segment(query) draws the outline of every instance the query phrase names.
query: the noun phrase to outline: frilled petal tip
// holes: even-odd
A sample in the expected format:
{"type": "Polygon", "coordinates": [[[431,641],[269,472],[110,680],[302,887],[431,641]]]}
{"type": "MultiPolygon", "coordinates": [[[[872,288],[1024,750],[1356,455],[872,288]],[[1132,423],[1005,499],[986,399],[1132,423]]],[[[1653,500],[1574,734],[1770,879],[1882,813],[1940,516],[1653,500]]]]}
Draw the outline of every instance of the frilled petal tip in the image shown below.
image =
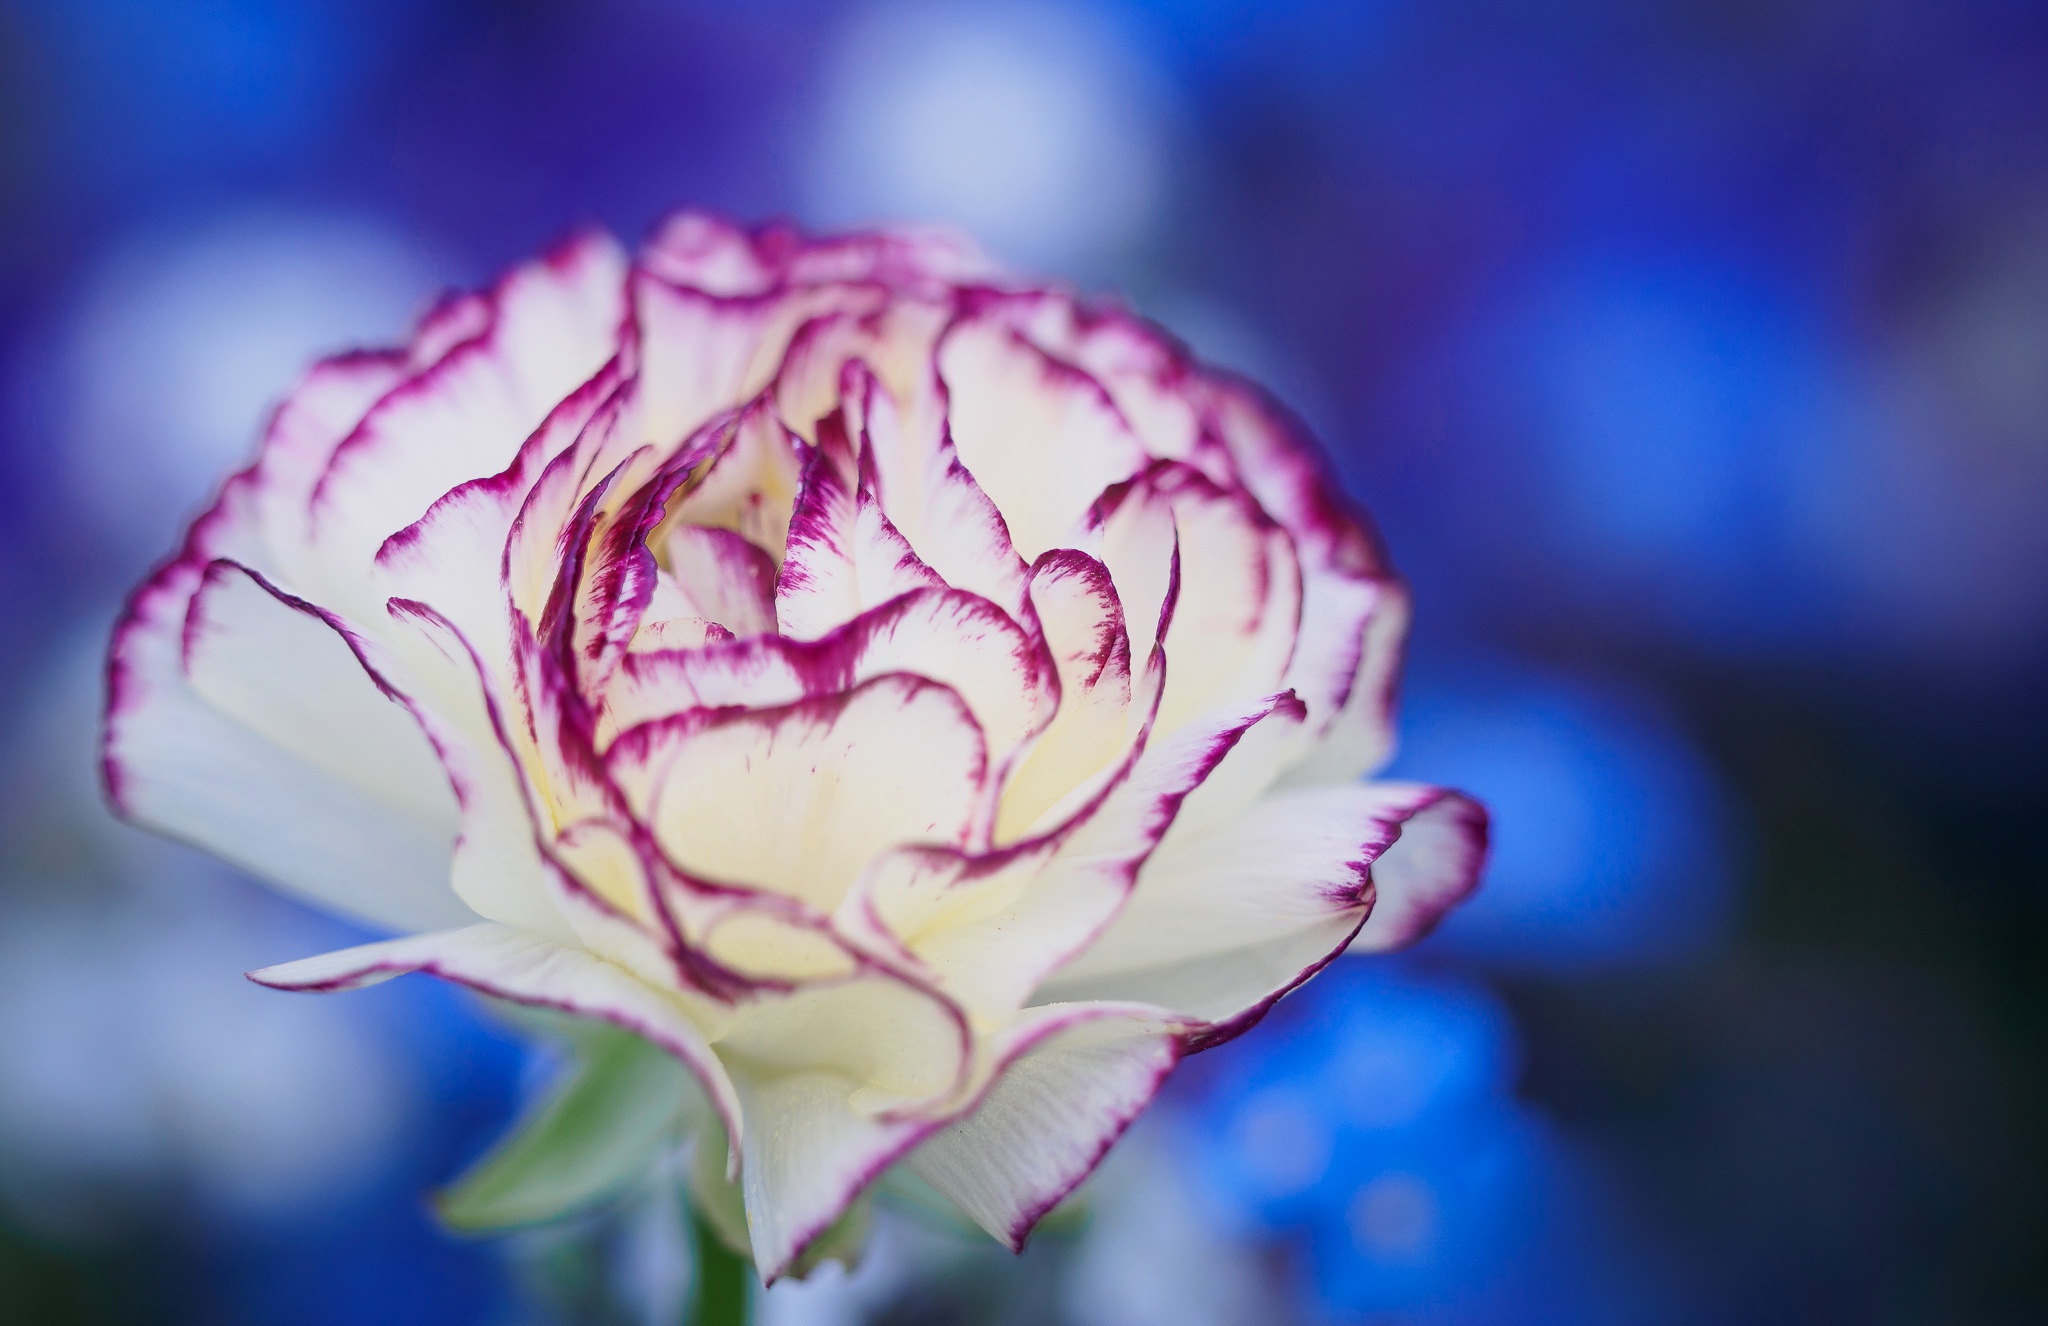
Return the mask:
{"type": "Polygon", "coordinates": [[[1379,952],[1419,940],[1442,915],[1476,887],[1485,852],[1485,811],[1462,794],[1412,783],[1368,783],[1286,789],[1270,793],[1229,822],[1169,837],[1148,863],[1141,887],[1102,939],[1043,988],[1044,999],[1134,999],[1174,1009],[1190,1021],[1183,1047],[1190,1053],[1220,1045],[1254,1027],[1272,1006],[1349,948],[1379,952]]]}
{"type": "Polygon", "coordinates": [[[1432,786],[1385,783],[1390,808],[1402,816],[1400,835],[1372,866],[1375,901],[1370,915],[1349,948],[1353,952],[1385,952],[1405,947],[1427,936],[1448,913],[1479,887],[1488,849],[1489,817],[1484,806],[1462,793],[1432,786]]]}

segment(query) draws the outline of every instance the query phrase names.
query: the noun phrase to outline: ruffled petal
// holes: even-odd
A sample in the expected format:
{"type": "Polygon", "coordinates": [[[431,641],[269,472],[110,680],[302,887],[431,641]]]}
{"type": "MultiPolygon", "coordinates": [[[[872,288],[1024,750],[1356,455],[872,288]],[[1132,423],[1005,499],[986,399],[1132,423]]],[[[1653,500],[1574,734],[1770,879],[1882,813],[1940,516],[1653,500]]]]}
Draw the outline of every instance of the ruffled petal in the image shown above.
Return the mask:
{"type": "Polygon", "coordinates": [[[671,523],[734,530],[768,554],[779,568],[784,556],[796,500],[803,481],[809,447],[764,404],[758,402],[744,409],[730,426],[713,461],[686,494],[672,504],[671,523]]]}
{"type": "Polygon", "coordinates": [[[874,484],[872,465],[861,460],[840,416],[830,416],[820,424],[819,439],[806,464],[803,483],[790,523],[787,546],[776,591],[776,611],[781,633],[797,639],[814,639],[901,594],[929,586],[944,587],[942,579],[922,562],[886,515],[874,484]]]}
{"type": "Polygon", "coordinates": [[[1192,828],[1162,845],[1147,863],[1127,907],[1091,949],[1046,985],[1041,998],[1144,1000],[1210,1024],[1193,1042],[1198,1049],[1245,1030],[1275,1001],[1345,949],[1385,909],[1387,921],[1367,946],[1386,949],[1419,937],[1447,909],[1474,887],[1483,850],[1484,813],[1457,793],[1405,783],[1276,791],[1233,820],[1192,828]]]}
{"type": "Polygon", "coordinates": [[[1381,799],[1382,814],[1401,817],[1401,835],[1375,864],[1373,871],[1376,899],[1372,914],[1352,945],[1353,951],[1380,952],[1407,946],[1428,934],[1448,911],[1477,888],[1487,852],[1488,818],[1485,808],[1463,794],[1417,784],[1372,783],[1364,789],[1381,799]]]}
{"type": "Polygon", "coordinates": [[[695,708],[739,706],[761,708],[836,694],[892,672],[919,675],[952,688],[965,702],[985,736],[992,765],[998,765],[1049,720],[1058,693],[1042,647],[996,606],[977,596],[952,589],[922,588],[898,597],[813,642],[766,636],[688,650],[651,652],[629,659],[606,694],[599,739],[608,743],[613,732],[695,708]]]}
{"type": "Polygon", "coordinates": [[[1170,731],[1196,715],[1279,690],[1303,622],[1303,583],[1291,536],[1264,516],[1246,494],[1223,488],[1189,466],[1162,461],[1104,496],[1090,517],[1100,526],[1103,553],[1128,607],[1151,602],[1157,594],[1170,531],[1181,560],[1179,590],[1165,642],[1170,669],[1158,719],[1160,731],[1170,731]]]}
{"type": "MultiPolygon", "coordinates": [[[[1395,696],[1410,615],[1408,593],[1398,581],[1342,580],[1326,577],[1311,581],[1309,608],[1322,614],[1305,626],[1302,665],[1305,672],[1311,659],[1337,656],[1337,670],[1323,669],[1324,678],[1334,676],[1347,682],[1334,714],[1327,703],[1319,712],[1326,716],[1284,777],[1289,784],[1349,783],[1384,764],[1393,750],[1395,696]],[[1331,627],[1352,620],[1352,611],[1363,604],[1363,619],[1354,636],[1331,639],[1331,627]],[[1338,647],[1348,642],[1354,645],[1356,661],[1346,679],[1338,647]]],[[[1303,681],[1328,697],[1339,693],[1318,685],[1318,678],[1304,675],[1303,681]]]]}
{"type": "Polygon", "coordinates": [[[587,953],[508,926],[488,923],[371,944],[249,972],[250,979],[277,989],[320,992],[356,989],[420,970],[489,995],[525,1005],[601,1019],[635,1033],[677,1057],[696,1074],[732,1136],[743,1137],[741,1108],[730,1077],[708,1043],[684,996],[651,987],[620,968],[587,953]]]}
{"type": "Polygon", "coordinates": [[[1066,542],[1103,490],[1134,475],[1149,459],[1099,384],[1078,369],[1051,359],[994,317],[968,317],[948,330],[940,345],[938,364],[949,395],[951,434],[961,462],[1002,514],[1016,551],[1027,560],[1066,542]]]}
{"type": "MultiPolygon", "coordinates": [[[[463,483],[436,500],[420,519],[388,537],[378,549],[368,583],[377,604],[396,598],[428,603],[471,643],[497,687],[508,690],[512,683],[510,609],[513,604],[506,576],[508,538],[544,476],[565,487],[576,464],[572,450],[595,421],[608,421],[617,410],[624,369],[616,357],[555,407],[527,439],[510,465],[493,475],[463,483]]],[[[533,615],[538,616],[545,594],[536,603],[530,590],[533,615]]]]}
{"type": "Polygon", "coordinates": [[[1045,553],[1032,568],[1028,596],[1057,672],[1060,696],[1057,713],[1004,785],[995,839],[1006,844],[1023,836],[1063,799],[1115,765],[1131,747],[1148,715],[1134,710],[1131,645],[1110,573],[1102,563],[1080,552],[1062,549],[1045,553]]]}
{"type": "Polygon", "coordinates": [[[447,776],[421,731],[366,668],[351,640],[335,623],[234,563],[174,564],[137,595],[115,640],[104,761],[110,793],[124,814],[207,849],[324,906],[383,927],[405,929],[460,924],[475,917],[449,889],[449,862],[456,820],[447,776]]]}
{"type": "Polygon", "coordinates": [[[1384,578],[1390,574],[1386,558],[1364,513],[1343,494],[1301,424],[1259,388],[1235,376],[1210,370],[1190,387],[1207,400],[1207,422],[1228,451],[1234,471],[1264,510],[1294,534],[1305,564],[1328,567],[1351,575],[1384,578]]]}
{"type": "Polygon", "coordinates": [[[329,605],[368,620],[360,605],[325,597],[361,593],[370,560],[389,536],[419,519],[435,501],[465,482],[506,469],[534,429],[618,351],[624,314],[625,257],[607,237],[581,237],[542,261],[517,270],[494,292],[491,324],[424,372],[383,397],[334,451],[310,498],[312,543],[328,578],[319,588],[329,605]]]}
{"type": "Polygon", "coordinates": [[[987,763],[981,730],[956,692],[930,681],[890,674],[841,694],[765,710],[697,710],[630,729],[611,746],[606,761],[632,808],[679,867],[705,879],[777,891],[830,911],[868,862],[890,847],[917,842],[965,845],[984,810],[987,763]]]}
{"type": "Polygon", "coordinates": [[[541,848],[537,827],[551,818],[536,796],[499,696],[494,691],[481,660],[462,633],[430,606],[406,600],[393,600],[389,612],[407,664],[401,700],[410,708],[446,767],[461,809],[461,830],[455,846],[452,874],[453,889],[477,914],[552,939],[568,942],[574,935],[556,906],[553,866],[541,848]]]}
{"type": "Polygon", "coordinates": [[[1081,1005],[1036,1008],[1011,1027],[1002,1055],[1008,1062],[974,1111],[924,1142],[909,1158],[908,1167],[1013,1251],[1020,1251],[1032,1228],[1093,1171],[1111,1146],[1151,1100],[1180,1055],[1179,1029],[1171,1015],[1151,1006],[1081,1005]]]}
{"type": "Polygon", "coordinates": [[[686,606],[685,615],[714,622],[738,638],[758,637],[775,629],[774,585],[777,565],[769,554],[734,530],[678,524],[669,534],[666,545],[666,565],[686,606]]]}
{"type": "Polygon", "coordinates": [[[770,1283],[880,1174],[944,1121],[919,1114],[914,1107],[952,1094],[969,1065],[971,1039],[958,1010],[918,988],[884,973],[751,1003],[719,1044],[735,1065],[735,1081],[749,1124],[742,1152],[742,1183],[756,1263],[770,1283]]]}
{"type": "Polygon", "coordinates": [[[864,920],[885,931],[936,975],[939,986],[982,1017],[1000,1021],[1027,1003],[1040,983],[1071,961],[1087,962],[1091,946],[1124,906],[1143,863],[1182,815],[1197,814],[1204,789],[1238,761],[1267,765],[1300,720],[1300,706],[1290,697],[1277,695],[1243,711],[1219,716],[1152,744],[1088,805],[1047,837],[981,858],[930,850],[902,852],[877,864],[841,909],[842,925],[855,931],[864,920]]]}
{"type": "MultiPolygon", "coordinates": [[[[307,577],[306,544],[311,496],[335,449],[376,402],[398,385],[414,367],[404,351],[354,353],[323,361],[310,370],[270,419],[257,464],[248,473],[255,499],[253,507],[255,546],[211,548],[210,555],[235,557],[278,583],[293,583],[307,577]]],[[[212,518],[203,516],[197,528],[204,529],[212,518]]]]}
{"type": "Polygon", "coordinates": [[[810,320],[839,312],[862,314],[879,309],[887,294],[879,288],[847,285],[733,295],[692,288],[643,269],[633,280],[634,315],[640,335],[641,373],[645,388],[642,440],[672,448],[719,413],[753,399],[773,379],[795,334],[810,320]]]}

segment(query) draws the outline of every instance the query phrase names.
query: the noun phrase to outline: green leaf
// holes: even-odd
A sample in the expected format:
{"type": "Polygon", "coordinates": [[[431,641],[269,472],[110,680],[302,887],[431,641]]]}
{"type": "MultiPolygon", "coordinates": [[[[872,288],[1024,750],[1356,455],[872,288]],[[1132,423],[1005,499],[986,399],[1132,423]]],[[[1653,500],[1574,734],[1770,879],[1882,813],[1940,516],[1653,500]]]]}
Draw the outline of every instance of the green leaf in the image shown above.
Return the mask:
{"type": "Polygon", "coordinates": [[[572,1032],[578,1062],[549,1097],[523,1118],[497,1145],[435,1200],[442,1221],[459,1231],[490,1232],[552,1220],[597,1203],[643,1177],[664,1149],[675,1143],[680,1119],[701,1092],[687,1069],[672,1056],[632,1034],[605,1024],[586,1022],[572,1032]]]}

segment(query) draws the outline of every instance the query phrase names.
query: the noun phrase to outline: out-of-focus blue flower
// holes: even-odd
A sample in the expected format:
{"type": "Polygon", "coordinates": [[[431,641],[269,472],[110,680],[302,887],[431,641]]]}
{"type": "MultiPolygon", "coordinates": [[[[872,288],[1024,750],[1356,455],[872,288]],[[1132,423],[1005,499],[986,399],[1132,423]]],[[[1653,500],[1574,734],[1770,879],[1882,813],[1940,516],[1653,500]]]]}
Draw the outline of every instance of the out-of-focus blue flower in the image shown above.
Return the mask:
{"type": "Polygon", "coordinates": [[[1733,900],[1734,826],[1730,804],[1705,758],[1672,716],[1646,694],[1622,686],[1550,676],[1497,662],[1421,667],[1404,701],[1403,742],[1393,770],[1404,777],[1448,778],[1475,791],[1492,809],[1490,862],[1482,889],[1430,942],[1443,949],[1497,961],[1554,968],[1622,961],[1670,960],[1710,947],[1726,929],[1733,900]]]}
{"type": "Polygon", "coordinates": [[[1822,357],[1807,308],[1737,268],[1673,254],[1583,261],[1560,255],[1555,267],[1507,297],[1463,337],[1457,378],[1468,440],[1491,457],[1482,473],[1489,560],[1519,548],[1519,565],[1543,582],[1547,598],[1629,617],[1644,628],[1687,633],[1718,650],[1813,638],[1829,629],[1823,578],[1799,539],[1798,488],[1820,433],[1822,357]]]}
{"type": "Polygon", "coordinates": [[[1008,260],[1086,270],[1145,237],[1165,202],[1171,99],[1161,81],[1102,15],[1062,4],[896,5],[878,5],[847,30],[831,55],[807,150],[804,189],[816,222],[854,223],[909,219],[958,223],[1008,260]]]}
{"type": "Polygon", "coordinates": [[[65,182],[183,182],[189,172],[242,163],[272,163],[334,128],[409,7],[371,0],[299,2],[295,0],[32,0],[20,12],[23,28],[43,62],[37,73],[62,121],[49,127],[65,148],[65,182]]]}
{"type": "Polygon", "coordinates": [[[1585,1297],[1609,1245],[1584,1235],[1593,1213],[1588,1182],[1545,1121],[1514,1098],[1515,1040],[1504,1008],[1477,985],[1349,959],[1328,971],[1251,1037],[1187,1069],[1204,1179],[1226,1218],[1247,1234],[1282,1235],[1295,1245],[1308,1315],[1336,1320],[1383,1314],[1491,1321],[1492,1304],[1540,1314],[1547,1303],[1598,1316],[1599,1301],[1585,1297]]]}
{"type": "Polygon", "coordinates": [[[220,474],[251,456],[267,413],[318,355],[395,342],[430,297],[439,274],[434,258],[379,218],[257,207],[210,214],[184,225],[145,229],[124,237],[97,263],[61,333],[61,361],[55,373],[23,373],[28,384],[52,396],[48,410],[63,431],[64,488],[101,537],[132,559],[163,545],[181,519],[200,507],[220,474]]]}

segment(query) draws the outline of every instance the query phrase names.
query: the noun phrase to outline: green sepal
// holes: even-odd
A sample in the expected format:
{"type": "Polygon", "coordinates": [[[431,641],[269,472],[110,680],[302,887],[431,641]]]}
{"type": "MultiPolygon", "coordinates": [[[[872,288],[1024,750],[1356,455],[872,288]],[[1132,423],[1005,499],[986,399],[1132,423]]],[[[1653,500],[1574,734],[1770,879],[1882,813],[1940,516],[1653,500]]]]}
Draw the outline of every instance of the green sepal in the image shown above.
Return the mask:
{"type": "Polygon", "coordinates": [[[643,1179],[664,1150],[676,1144],[683,1113],[701,1093],[689,1071],[675,1058],[637,1036],[604,1023],[580,1020],[570,1033],[577,1061],[558,1086],[467,1172],[435,1198],[435,1208],[446,1225],[464,1232],[491,1232],[553,1220],[587,1208],[643,1179]]]}

